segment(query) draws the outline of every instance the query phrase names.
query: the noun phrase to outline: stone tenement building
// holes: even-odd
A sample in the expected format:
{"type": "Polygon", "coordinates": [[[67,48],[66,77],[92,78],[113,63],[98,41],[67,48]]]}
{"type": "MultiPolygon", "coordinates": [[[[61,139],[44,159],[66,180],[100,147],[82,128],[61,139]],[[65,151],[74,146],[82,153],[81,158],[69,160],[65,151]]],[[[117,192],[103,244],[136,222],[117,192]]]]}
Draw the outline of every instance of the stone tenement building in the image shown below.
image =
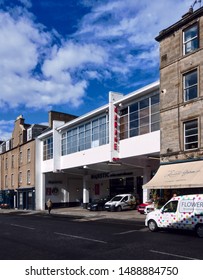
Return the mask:
{"type": "Polygon", "coordinates": [[[161,90],[160,95],[160,116],[161,138],[161,147],[160,154],[161,162],[167,162],[197,158],[203,157],[203,7],[194,12],[192,9],[179,21],[165,30],[161,31],[156,40],[160,42],[160,86],[161,90]]]}
{"type": "Polygon", "coordinates": [[[180,194],[189,193],[203,193],[203,183],[202,179],[203,173],[203,7],[195,11],[191,7],[189,12],[182,16],[181,20],[160,32],[156,39],[160,44],[160,167],[158,171],[151,181],[143,187],[147,189],[160,189],[162,194],[173,190],[180,194]]]}
{"type": "MultiPolygon", "coordinates": [[[[35,182],[36,180],[35,175],[35,170],[37,162],[36,153],[36,143],[35,138],[44,132],[52,129],[53,121],[56,120],[67,122],[73,120],[76,116],[59,112],[51,111],[49,113],[49,126],[47,126],[36,124],[26,124],[22,114],[16,119],[11,139],[5,141],[1,141],[0,146],[0,205],[7,205],[12,208],[27,209],[35,209],[35,195],[36,187],[35,182]]],[[[44,145],[50,145],[47,141],[44,145]]]]}
{"type": "Polygon", "coordinates": [[[14,129],[12,133],[12,138],[4,142],[0,146],[0,204],[7,205],[10,207],[15,207],[23,209],[34,209],[35,201],[35,140],[34,142],[35,137],[42,133],[48,127],[43,125],[34,125],[26,124],[22,115],[20,115],[15,122],[14,129]]]}

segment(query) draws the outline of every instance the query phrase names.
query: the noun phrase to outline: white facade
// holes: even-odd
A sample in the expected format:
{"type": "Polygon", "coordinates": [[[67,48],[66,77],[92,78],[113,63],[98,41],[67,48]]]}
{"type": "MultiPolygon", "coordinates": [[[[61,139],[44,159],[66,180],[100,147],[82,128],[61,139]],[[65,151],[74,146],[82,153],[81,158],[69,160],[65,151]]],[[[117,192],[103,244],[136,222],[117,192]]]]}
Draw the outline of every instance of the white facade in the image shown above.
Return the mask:
{"type": "Polygon", "coordinates": [[[160,138],[160,131],[158,127],[159,121],[157,111],[153,112],[158,105],[157,100],[153,106],[154,99],[159,95],[159,81],[132,93],[125,96],[119,93],[109,92],[109,104],[108,104],[89,113],[66,123],[54,121],[53,129],[39,136],[36,141],[36,209],[44,209],[46,200],[50,198],[56,206],[68,206],[86,204],[92,199],[107,196],[111,196],[116,193],[121,193],[123,190],[132,192],[143,200],[147,200],[149,195],[148,190],[142,192],[142,185],[150,180],[153,172],[157,170],[159,166],[160,138]],[[137,105],[138,109],[134,109],[137,105]]]}

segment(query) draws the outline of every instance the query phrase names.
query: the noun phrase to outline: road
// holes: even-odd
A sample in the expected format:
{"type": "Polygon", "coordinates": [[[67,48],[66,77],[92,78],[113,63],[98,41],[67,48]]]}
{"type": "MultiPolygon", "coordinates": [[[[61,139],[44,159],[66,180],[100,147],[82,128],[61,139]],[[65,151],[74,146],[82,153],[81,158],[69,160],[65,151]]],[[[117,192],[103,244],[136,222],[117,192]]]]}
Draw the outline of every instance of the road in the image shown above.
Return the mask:
{"type": "Polygon", "coordinates": [[[128,221],[107,219],[93,220],[80,217],[73,217],[60,215],[36,214],[29,215],[25,213],[15,213],[5,214],[0,214],[0,260],[44,260],[48,259],[53,260],[141,260],[183,260],[198,259],[203,260],[203,239],[197,238],[194,233],[161,231],[156,233],[151,233],[144,226],[142,221],[128,221]]]}

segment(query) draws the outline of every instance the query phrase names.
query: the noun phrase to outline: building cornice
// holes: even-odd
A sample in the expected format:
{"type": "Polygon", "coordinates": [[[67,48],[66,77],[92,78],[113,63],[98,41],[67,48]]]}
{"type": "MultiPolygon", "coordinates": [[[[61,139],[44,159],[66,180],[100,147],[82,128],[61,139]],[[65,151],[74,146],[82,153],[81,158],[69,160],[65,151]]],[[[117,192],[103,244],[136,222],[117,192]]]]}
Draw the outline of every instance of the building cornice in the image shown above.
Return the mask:
{"type": "Polygon", "coordinates": [[[192,22],[194,20],[203,15],[203,7],[202,7],[197,10],[193,12],[191,11],[190,11],[183,16],[182,19],[177,22],[169,27],[160,31],[159,35],[154,39],[159,42],[166,37],[167,37],[171,34],[172,34],[176,31],[180,29],[185,25],[192,22]]]}

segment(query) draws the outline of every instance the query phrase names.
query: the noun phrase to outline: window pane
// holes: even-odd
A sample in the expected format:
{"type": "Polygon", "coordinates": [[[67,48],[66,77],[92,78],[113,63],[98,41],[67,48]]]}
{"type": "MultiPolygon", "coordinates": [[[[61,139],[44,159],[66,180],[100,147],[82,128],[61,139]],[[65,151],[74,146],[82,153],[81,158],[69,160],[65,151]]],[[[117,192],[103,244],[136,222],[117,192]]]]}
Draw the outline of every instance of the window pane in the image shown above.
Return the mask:
{"type": "Polygon", "coordinates": [[[151,114],[158,112],[159,112],[159,103],[156,104],[151,106],[151,114]]]}
{"type": "Polygon", "coordinates": [[[190,87],[190,88],[185,90],[185,101],[191,100],[196,98],[197,96],[197,86],[192,86],[194,87],[190,87]]]}
{"type": "Polygon", "coordinates": [[[193,40],[186,43],[185,46],[185,52],[186,54],[193,51],[198,48],[198,39],[196,38],[194,39],[193,40]]]}
{"type": "Polygon", "coordinates": [[[128,115],[126,115],[121,117],[120,118],[120,138],[121,140],[127,138],[128,138],[128,115]]]}
{"type": "Polygon", "coordinates": [[[138,103],[135,103],[131,105],[130,108],[130,113],[133,112],[138,111],[138,103]]]}
{"type": "MultiPolygon", "coordinates": [[[[140,135],[142,134],[149,133],[149,107],[145,107],[147,108],[140,110],[140,135]]],[[[142,106],[145,106],[150,103],[146,102],[146,100],[144,100],[144,104],[143,102],[142,106]]]]}
{"type": "Polygon", "coordinates": [[[151,105],[158,104],[159,104],[159,95],[154,95],[156,96],[152,96],[151,99],[151,105]]]}
{"type": "Polygon", "coordinates": [[[147,133],[149,133],[149,125],[145,126],[140,127],[140,135],[147,133]]]}
{"type": "Polygon", "coordinates": [[[135,128],[137,129],[131,129],[130,132],[130,137],[138,136],[139,134],[139,128],[135,128]]]}
{"type": "Polygon", "coordinates": [[[149,117],[147,116],[148,117],[141,118],[140,121],[140,126],[149,125],[149,117]]]}
{"type": "Polygon", "coordinates": [[[139,121],[137,120],[130,122],[130,129],[137,128],[139,127],[139,121]]]}
{"type": "Polygon", "coordinates": [[[138,110],[137,112],[134,112],[130,114],[130,121],[135,120],[137,120],[139,118],[138,114],[138,110]]]}
{"type": "Polygon", "coordinates": [[[191,27],[184,32],[184,37],[185,41],[184,39],[185,42],[188,41],[197,36],[197,25],[195,25],[191,27]]]}
{"type": "Polygon", "coordinates": [[[140,101],[140,109],[142,109],[148,107],[149,107],[149,99],[145,99],[145,100],[140,101]]]}
{"type": "Polygon", "coordinates": [[[120,134],[120,139],[122,140],[128,138],[128,131],[121,131],[120,134]]]}
{"type": "Polygon", "coordinates": [[[193,120],[193,121],[186,122],[184,125],[185,131],[184,133],[185,137],[185,150],[189,150],[191,149],[198,148],[198,122],[197,120],[193,120]]]}
{"type": "MultiPolygon", "coordinates": [[[[75,128],[68,131],[67,134],[67,151],[63,154],[68,154],[80,151],[94,147],[102,145],[107,144],[109,140],[108,135],[109,126],[108,123],[108,114],[83,124],[75,128]]],[[[63,150],[63,145],[64,147],[63,141],[61,142],[62,146],[62,152],[63,150]]]]}
{"type": "Polygon", "coordinates": [[[149,107],[146,108],[141,110],[140,111],[140,118],[142,118],[148,116],[149,116],[149,107]]]}
{"type": "Polygon", "coordinates": [[[160,124],[158,121],[157,123],[153,123],[151,126],[151,132],[156,131],[160,129],[160,124]]]}
{"type": "Polygon", "coordinates": [[[189,73],[185,75],[185,87],[189,87],[195,85],[193,84],[197,84],[197,72],[196,70],[194,71],[189,73]]]}
{"type": "Polygon", "coordinates": [[[196,98],[198,95],[198,86],[197,81],[198,83],[197,74],[197,70],[194,71],[189,73],[188,73],[184,75],[184,95],[185,101],[187,101],[196,98]]]}
{"type": "Polygon", "coordinates": [[[123,109],[120,111],[120,116],[127,115],[128,113],[128,107],[123,109]]]}
{"type": "Polygon", "coordinates": [[[157,114],[153,114],[151,117],[151,123],[153,124],[157,122],[159,122],[160,117],[159,114],[160,113],[155,113],[157,114]]]}
{"type": "Polygon", "coordinates": [[[184,53],[186,54],[193,51],[199,47],[198,29],[198,26],[196,25],[193,26],[184,31],[184,53]]]}
{"type": "Polygon", "coordinates": [[[53,157],[53,137],[51,137],[43,141],[43,160],[45,160],[52,159],[53,157]]]}

